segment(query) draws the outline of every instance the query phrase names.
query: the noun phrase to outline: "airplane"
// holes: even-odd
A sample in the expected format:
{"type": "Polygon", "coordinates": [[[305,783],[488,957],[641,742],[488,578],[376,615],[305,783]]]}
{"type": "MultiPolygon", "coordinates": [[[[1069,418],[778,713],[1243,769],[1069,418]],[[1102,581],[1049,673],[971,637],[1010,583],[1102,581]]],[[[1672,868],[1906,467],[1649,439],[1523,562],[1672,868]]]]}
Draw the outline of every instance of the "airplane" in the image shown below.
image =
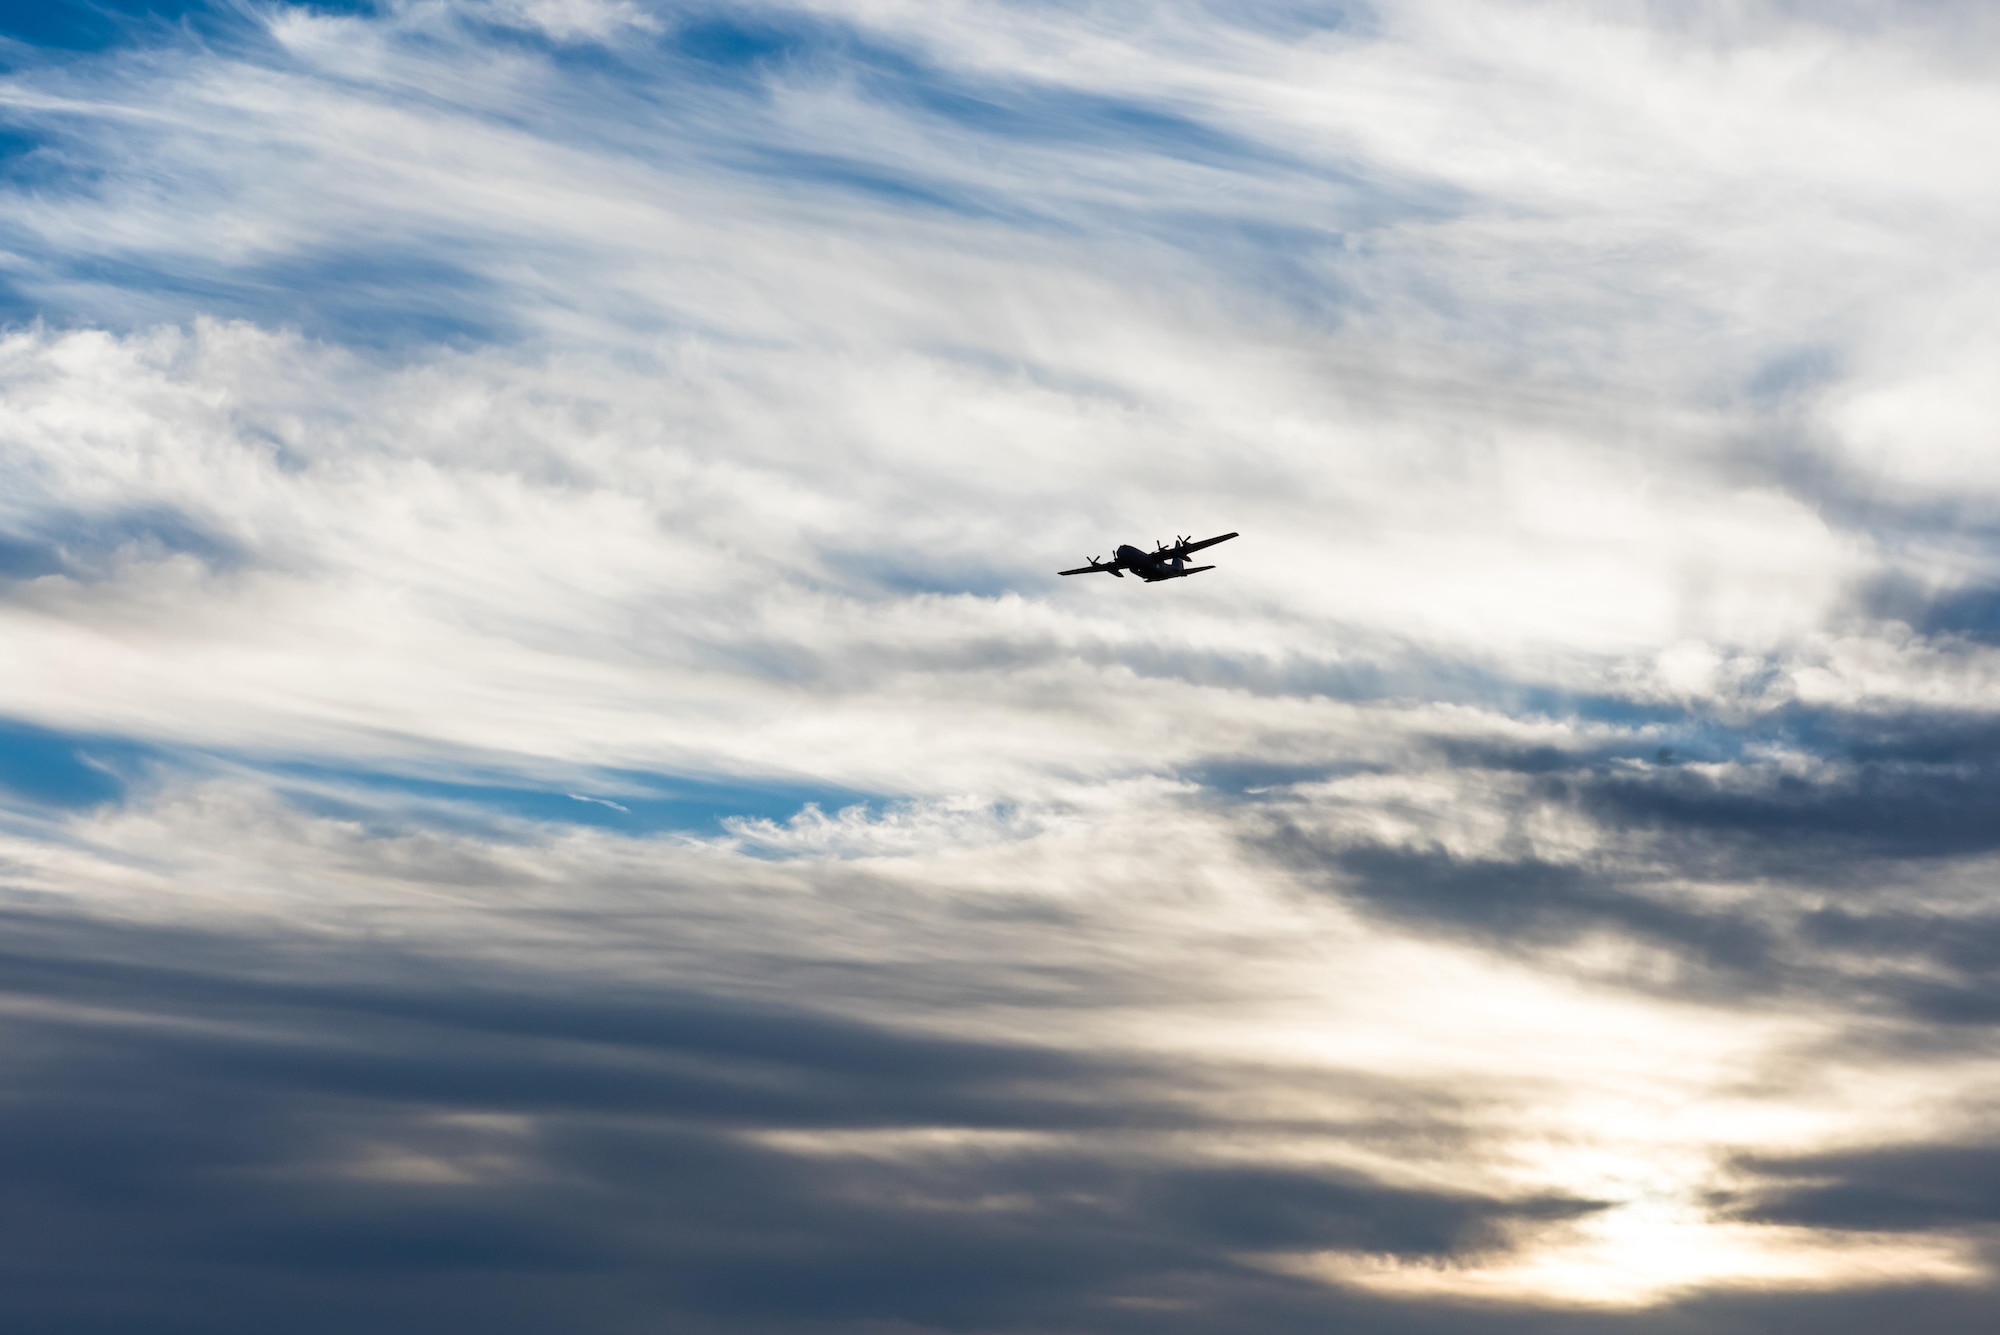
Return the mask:
{"type": "Polygon", "coordinates": [[[1215,568],[1213,565],[1187,566],[1184,561],[1189,554],[1239,536],[1236,531],[1197,542],[1178,536],[1172,547],[1156,542],[1156,551],[1149,553],[1129,545],[1118,545],[1111,561],[1101,563],[1093,556],[1085,567],[1057,572],[1064,576],[1105,571],[1123,579],[1123,571],[1130,570],[1147,583],[1179,578],[1215,568]]]}

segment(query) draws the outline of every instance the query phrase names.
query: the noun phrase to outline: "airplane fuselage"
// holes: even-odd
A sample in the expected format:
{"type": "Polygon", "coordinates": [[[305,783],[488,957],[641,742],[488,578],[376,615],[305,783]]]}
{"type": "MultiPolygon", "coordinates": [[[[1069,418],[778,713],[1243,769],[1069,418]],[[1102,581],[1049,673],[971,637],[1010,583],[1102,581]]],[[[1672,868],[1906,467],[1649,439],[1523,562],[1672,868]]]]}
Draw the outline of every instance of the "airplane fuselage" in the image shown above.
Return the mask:
{"type": "Polygon", "coordinates": [[[1121,545],[1116,550],[1115,557],[1118,562],[1148,583],[1183,577],[1213,568],[1212,566],[1188,566],[1184,554],[1167,551],[1149,552],[1129,545],[1121,545]]]}
{"type": "Polygon", "coordinates": [[[1115,553],[1118,562],[1147,582],[1178,577],[1182,574],[1185,563],[1184,559],[1151,553],[1130,545],[1120,545],[1115,553]]]}

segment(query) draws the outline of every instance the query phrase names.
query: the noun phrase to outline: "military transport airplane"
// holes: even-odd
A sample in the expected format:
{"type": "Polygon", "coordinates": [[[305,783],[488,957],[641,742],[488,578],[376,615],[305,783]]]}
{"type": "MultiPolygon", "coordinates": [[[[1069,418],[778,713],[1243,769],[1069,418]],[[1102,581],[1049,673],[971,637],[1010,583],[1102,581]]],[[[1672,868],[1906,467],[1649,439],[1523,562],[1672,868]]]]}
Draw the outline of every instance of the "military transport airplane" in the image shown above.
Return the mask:
{"type": "Polygon", "coordinates": [[[1057,572],[1064,576],[1107,571],[1122,579],[1123,571],[1130,570],[1147,583],[1183,577],[1215,568],[1213,565],[1187,566],[1184,559],[1191,553],[1239,536],[1236,531],[1197,542],[1178,537],[1171,547],[1156,542],[1156,550],[1150,553],[1129,545],[1120,545],[1109,562],[1101,562],[1093,556],[1085,567],[1057,572]]]}

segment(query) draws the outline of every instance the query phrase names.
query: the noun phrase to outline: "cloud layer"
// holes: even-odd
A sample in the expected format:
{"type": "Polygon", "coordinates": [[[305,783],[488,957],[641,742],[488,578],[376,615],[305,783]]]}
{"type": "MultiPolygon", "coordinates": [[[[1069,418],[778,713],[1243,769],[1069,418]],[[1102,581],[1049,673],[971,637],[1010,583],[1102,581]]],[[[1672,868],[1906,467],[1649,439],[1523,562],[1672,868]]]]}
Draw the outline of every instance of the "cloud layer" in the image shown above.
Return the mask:
{"type": "Polygon", "coordinates": [[[26,1330],[291,1328],[679,1330],[1661,1330],[1983,1329],[1993,1294],[2000,741],[2000,480],[1986,455],[1999,183],[1984,167],[1998,35],[1976,6],[840,4],[714,8],[591,0],[411,0],[371,5],[86,6],[6,22],[0,203],[0,881],[8,1058],[9,1326],[26,1330]],[[1115,543],[1235,530],[1213,574],[1158,588],[1053,575],[1115,543]]]}

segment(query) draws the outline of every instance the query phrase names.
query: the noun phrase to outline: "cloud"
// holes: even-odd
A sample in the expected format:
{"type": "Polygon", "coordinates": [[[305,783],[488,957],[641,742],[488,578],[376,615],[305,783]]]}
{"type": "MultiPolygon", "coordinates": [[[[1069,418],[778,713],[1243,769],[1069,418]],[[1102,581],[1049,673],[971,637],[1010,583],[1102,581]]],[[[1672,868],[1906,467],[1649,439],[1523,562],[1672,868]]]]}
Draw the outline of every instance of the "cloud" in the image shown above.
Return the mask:
{"type": "Polygon", "coordinates": [[[26,1329],[267,1326],[745,1330],[908,1329],[1834,1330],[1902,1302],[1932,1329],[1981,1329],[1993,1285],[1975,1144],[1993,994],[1993,479],[1983,449],[1996,199],[1981,177],[1993,32],[1972,6],[1617,5],[838,4],[410,3],[97,9],[9,31],[0,199],[0,835],[10,1046],[11,1315],[26,1329]],[[1110,542],[1237,529],[1218,572],[1176,588],[1052,578],[1110,542]]]}
{"type": "Polygon", "coordinates": [[[1579,867],[1531,860],[1458,860],[1443,852],[1360,846],[1337,853],[1330,860],[1370,904],[1392,916],[1445,924],[1492,939],[1533,943],[1572,938],[1595,929],[1666,946],[1712,968],[1753,975],[1769,965],[1772,945],[1769,931],[1752,917],[1660,902],[1631,878],[1617,883],[1579,867]]]}
{"type": "Polygon", "coordinates": [[[159,560],[185,555],[212,567],[227,568],[240,562],[243,556],[227,538],[204,531],[199,523],[168,508],[94,516],[37,513],[32,532],[0,538],[0,578],[18,579],[60,575],[79,580],[105,579],[108,567],[125,562],[159,560]]]}
{"type": "Polygon", "coordinates": [[[571,800],[603,806],[619,812],[629,813],[630,808],[607,799],[595,798],[571,793],[567,795],[571,800]]]}
{"type": "MultiPolygon", "coordinates": [[[[635,1301],[721,1322],[808,1322],[830,1311],[979,1328],[1159,1299],[1185,1320],[1253,1301],[1302,1323],[1385,1301],[1394,1320],[1446,1321],[1421,1293],[1368,1297],[1381,1256],[1501,1277],[1526,1264],[1569,1268],[1559,1302],[1599,1306],[1642,1252],[1653,1257],[1641,1303],[1729,1281],[1732,1259],[1699,1250],[1710,1229],[1751,1227],[1742,1259],[1781,1258],[1790,1287],[1939,1276],[1937,1257],[1883,1253],[1860,1264],[1814,1224],[1702,1222],[1726,1167],[1717,1152],[1760,1127],[1775,1152],[1819,1097],[1798,1045],[1831,1043],[1876,1064],[1842,1035],[1852,1009],[1786,1019],[1786,1008],[1681,984],[1674,1008],[1658,1009],[1640,978],[1569,979],[1355,924],[1333,901],[1287,897],[1264,860],[1236,858],[1238,826],[1185,804],[1173,823],[1112,808],[991,842],[878,843],[863,860],[743,857],[723,841],[635,839],[586,826],[514,842],[417,823],[383,828],[277,805],[260,785],[236,777],[193,792],[178,784],[68,824],[63,847],[16,835],[3,847],[17,904],[3,973],[48,1065],[26,1083],[54,1099],[134,1079],[159,1098],[252,1099],[286,1135],[214,1171],[269,1186],[253,1244],[232,1203],[199,1197],[209,1257],[290,1275],[349,1266],[372,1301],[415,1312],[463,1274],[661,1274],[648,1247],[673,1246],[686,1287],[635,1301]],[[913,1255],[948,1272],[986,1257],[997,1287],[953,1286],[938,1299],[904,1269],[913,1255]],[[1677,1112],[1662,1120],[1600,1102],[1621,1081],[1677,1112]],[[749,1275],[785,1274],[797,1299],[773,1309],[749,1275]],[[1640,1224],[1663,1198],[1690,1213],[1663,1236],[1640,1224]],[[727,1206],[670,1186],[700,1166],[727,1206]],[[1546,1151],[1551,1127],[1588,1155],[1546,1151]]],[[[1875,1066],[1888,1105],[1856,1104],[1839,1122],[1854,1129],[1908,1106],[1910,1074],[1875,1066]]],[[[1604,922],[1646,924],[1603,888],[1604,922]]],[[[88,1138],[114,1137],[110,1125],[61,1114],[88,1138]]],[[[192,1210],[190,1188],[168,1183],[162,1196],[192,1210]]],[[[1924,1078],[1954,1079],[1942,1052],[1924,1078]]]]}
{"type": "Polygon", "coordinates": [[[1994,1149],[1986,1145],[1932,1144],[1916,1146],[1884,1146],[1784,1159],[1748,1159],[1738,1166],[1756,1184],[1731,1203],[1745,1217],[1843,1229],[1918,1232],[2000,1222],[2000,1196],[1994,1149]]]}
{"type": "Polygon", "coordinates": [[[268,1278],[230,1320],[247,1323],[304,1291],[337,1290],[324,1320],[378,1310],[400,1325],[462,1303],[501,1329],[526,1328],[589,1293],[596,1321],[677,1318],[805,1328],[837,1318],[983,1326],[1087,1310],[1123,1296],[1185,1292],[1183,1322],[1235,1299],[1283,1298],[1303,1317],[1314,1302],[1230,1258],[1238,1251],[1327,1245],[1438,1257],[1483,1244],[1498,1221],[1554,1219],[1595,1208],[1590,1202],[1503,1199],[1394,1186],[1309,1169],[1191,1169],[1145,1149],[1147,1127],[1186,1125],[1169,1072],[1016,1044],[926,1038],[810,1013],[644,988],[610,995],[546,975],[433,986],[345,947],[14,914],[4,972],[33,1093],[5,1113],[13,1218],[42,1220],[31,1245],[11,1258],[10,1307],[31,1314],[40,1303],[87,1320],[139,1309],[176,1321],[209,1310],[192,1283],[245,1267],[268,1278]],[[805,1150],[748,1134],[769,1127],[867,1131],[884,1147],[857,1155],[805,1150]],[[96,1300],[68,1290],[106,1243],[118,1246],[126,1287],[96,1300]],[[1127,1148],[1083,1150],[1074,1139],[1110,1133],[1127,1148]]]}

